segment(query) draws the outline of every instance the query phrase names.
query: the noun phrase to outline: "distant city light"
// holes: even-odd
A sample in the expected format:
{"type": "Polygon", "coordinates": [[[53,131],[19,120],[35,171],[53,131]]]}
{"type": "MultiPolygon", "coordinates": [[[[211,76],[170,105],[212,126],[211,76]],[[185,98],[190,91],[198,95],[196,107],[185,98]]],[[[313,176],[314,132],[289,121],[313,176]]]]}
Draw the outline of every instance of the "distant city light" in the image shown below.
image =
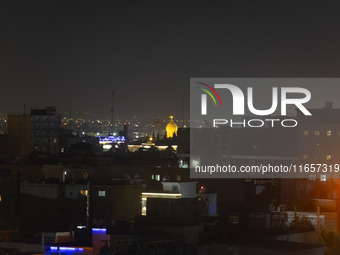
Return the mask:
{"type": "Polygon", "coordinates": [[[103,147],[103,149],[108,150],[112,148],[112,145],[108,144],[104,144],[103,147]]]}
{"type": "MultiPolygon", "coordinates": [[[[88,190],[80,190],[80,194],[84,196],[88,196],[88,190]]],[[[86,179],[86,178],[85,177],[85,179],[86,179]]]]}

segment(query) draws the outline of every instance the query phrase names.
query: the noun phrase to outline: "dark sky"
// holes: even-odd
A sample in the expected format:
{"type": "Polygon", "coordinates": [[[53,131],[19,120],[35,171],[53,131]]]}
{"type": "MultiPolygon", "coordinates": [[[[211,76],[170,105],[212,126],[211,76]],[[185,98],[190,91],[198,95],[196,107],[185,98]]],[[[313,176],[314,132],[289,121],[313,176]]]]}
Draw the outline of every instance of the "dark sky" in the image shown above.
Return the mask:
{"type": "Polygon", "coordinates": [[[80,112],[88,111],[97,114],[100,118],[110,116],[111,90],[115,90],[115,107],[117,116],[149,114],[158,117],[167,117],[170,113],[181,118],[183,95],[185,100],[185,116],[189,118],[189,77],[339,77],[340,63],[340,3],[329,4],[323,1],[151,1],[45,1],[20,1],[8,0],[0,2],[0,82],[1,86],[0,101],[0,112],[21,112],[25,103],[27,108],[44,107],[48,105],[56,105],[59,112],[67,114],[69,97],[72,97],[72,110],[80,112]]]}

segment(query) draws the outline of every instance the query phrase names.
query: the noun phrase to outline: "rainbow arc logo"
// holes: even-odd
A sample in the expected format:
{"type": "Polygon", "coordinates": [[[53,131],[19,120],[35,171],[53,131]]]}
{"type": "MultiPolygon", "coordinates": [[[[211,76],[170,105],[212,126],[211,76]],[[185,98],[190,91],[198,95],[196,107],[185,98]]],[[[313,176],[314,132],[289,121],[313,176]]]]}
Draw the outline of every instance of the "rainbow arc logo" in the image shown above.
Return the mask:
{"type": "Polygon", "coordinates": [[[201,82],[197,82],[197,84],[199,84],[205,87],[205,88],[200,87],[196,87],[198,88],[204,92],[206,93],[204,94],[202,94],[201,97],[201,114],[203,115],[207,115],[207,95],[209,95],[213,101],[215,105],[216,108],[217,106],[217,102],[215,98],[215,95],[219,101],[219,102],[222,107],[222,101],[219,95],[215,89],[216,88],[214,88],[208,84],[201,82]]]}
{"type": "Polygon", "coordinates": [[[220,103],[221,107],[222,106],[222,102],[220,97],[216,90],[211,86],[208,84],[200,82],[197,82],[197,83],[206,87],[207,88],[196,87],[198,88],[209,95],[212,99],[216,107],[217,105],[217,103],[215,98],[211,92],[208,90],[211,90],[215,95],[218,99],[220,103]]]}

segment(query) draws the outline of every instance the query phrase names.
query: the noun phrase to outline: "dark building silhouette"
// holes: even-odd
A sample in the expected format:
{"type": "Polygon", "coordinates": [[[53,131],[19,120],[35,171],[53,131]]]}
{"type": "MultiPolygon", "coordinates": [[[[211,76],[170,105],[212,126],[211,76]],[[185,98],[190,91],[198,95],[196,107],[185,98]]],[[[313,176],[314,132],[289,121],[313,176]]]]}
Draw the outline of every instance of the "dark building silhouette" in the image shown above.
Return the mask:
{"type": "MultiPolygon", "coordinates": [[[[299,123],[299,156],[301,164],[320,164],[333,165],[340,162],[340,153],[339,149],[340,143],[340,109],[333,108],[332,102],[326,102],[325,107],[321,108],[307,109],[311,112],[312,117],[305,116],[298,112],[297,116],[299,123]]],[[[302,179],[298,179],[282,180],[282,196],[284,202],[297,204],[302,209],[307,210],[315,210],[315,206],[321,204],[316,200],[325,199],[334,200],[338,199],[338,193],[339,182],[337,178],[338,173],[328,171],[328,172],[317,171],[315,172],[310,172],[308,178],[302,179]]],[[[331,208],[321,208],[321,210],[330,210],[331,208]]]]}
{"type": "Polygon", "coordinates": [[[8,115],[8,132],[9,152],[9,156],[14,157],[24,157],[29,155],[34,152],[45,155],[58,155],[59,151],[59,133],[61,118],[56,112],[56,107],[48,107],[44,109],[31,109],[31,113],[27,115],[26,114],[20,115],[8,115]]]}

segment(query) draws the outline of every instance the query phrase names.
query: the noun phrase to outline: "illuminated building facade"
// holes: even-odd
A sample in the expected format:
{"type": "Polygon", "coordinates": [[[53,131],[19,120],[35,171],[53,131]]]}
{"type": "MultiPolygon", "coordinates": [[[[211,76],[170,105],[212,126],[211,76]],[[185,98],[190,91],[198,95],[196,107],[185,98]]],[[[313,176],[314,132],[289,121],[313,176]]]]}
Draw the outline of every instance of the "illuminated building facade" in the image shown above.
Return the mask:
{"type": "Polygon", "coordinates": [[[63,242],[59,242],[47,245],[45,245],[44,250],[44,254],[48,255],[55,254],[62,254],[66,255],[79,254],[92,255],[99,254],[102,248],[105,241],[110,241],[110,236],[105,228],[92,228],[92,244],[88,242],[76,241],[63,242]]]}
{"type": "MultiPolygon", "coordinates": [[[[176,202],[172,202],[169,200],[192,199],[198,198],[198,200],[203,202],[206,209],[202,211],[202,215],[216,216],[217,210],[217,193],[207,193],[202,185],[198,194],[196,191],[197,182],[176,182],[166,181],[162,183],[162,190],[158,192],[142,192],[142,202],[141,200],[142,207],[142,211],[141,215],[147,216],[146,215],[150,214],[150,209],[148,209],[148,200],[159,201],[156,203],[162,203],[161,201],[165,201],[170,202],[170,206],[178,206],[176,202]]],[[[152,211],[156,208],[151,209],[151,214],[153,213],[152,211]]]]}
{"type": "Polygon", "coordinates": [[[166,127],[166,130],[167,138],[171,138],[175,135],[173,134],[177,135],[178,128],[176,124],[173,120],[173,116],[170,116],[170,120],[166,127]]]}

